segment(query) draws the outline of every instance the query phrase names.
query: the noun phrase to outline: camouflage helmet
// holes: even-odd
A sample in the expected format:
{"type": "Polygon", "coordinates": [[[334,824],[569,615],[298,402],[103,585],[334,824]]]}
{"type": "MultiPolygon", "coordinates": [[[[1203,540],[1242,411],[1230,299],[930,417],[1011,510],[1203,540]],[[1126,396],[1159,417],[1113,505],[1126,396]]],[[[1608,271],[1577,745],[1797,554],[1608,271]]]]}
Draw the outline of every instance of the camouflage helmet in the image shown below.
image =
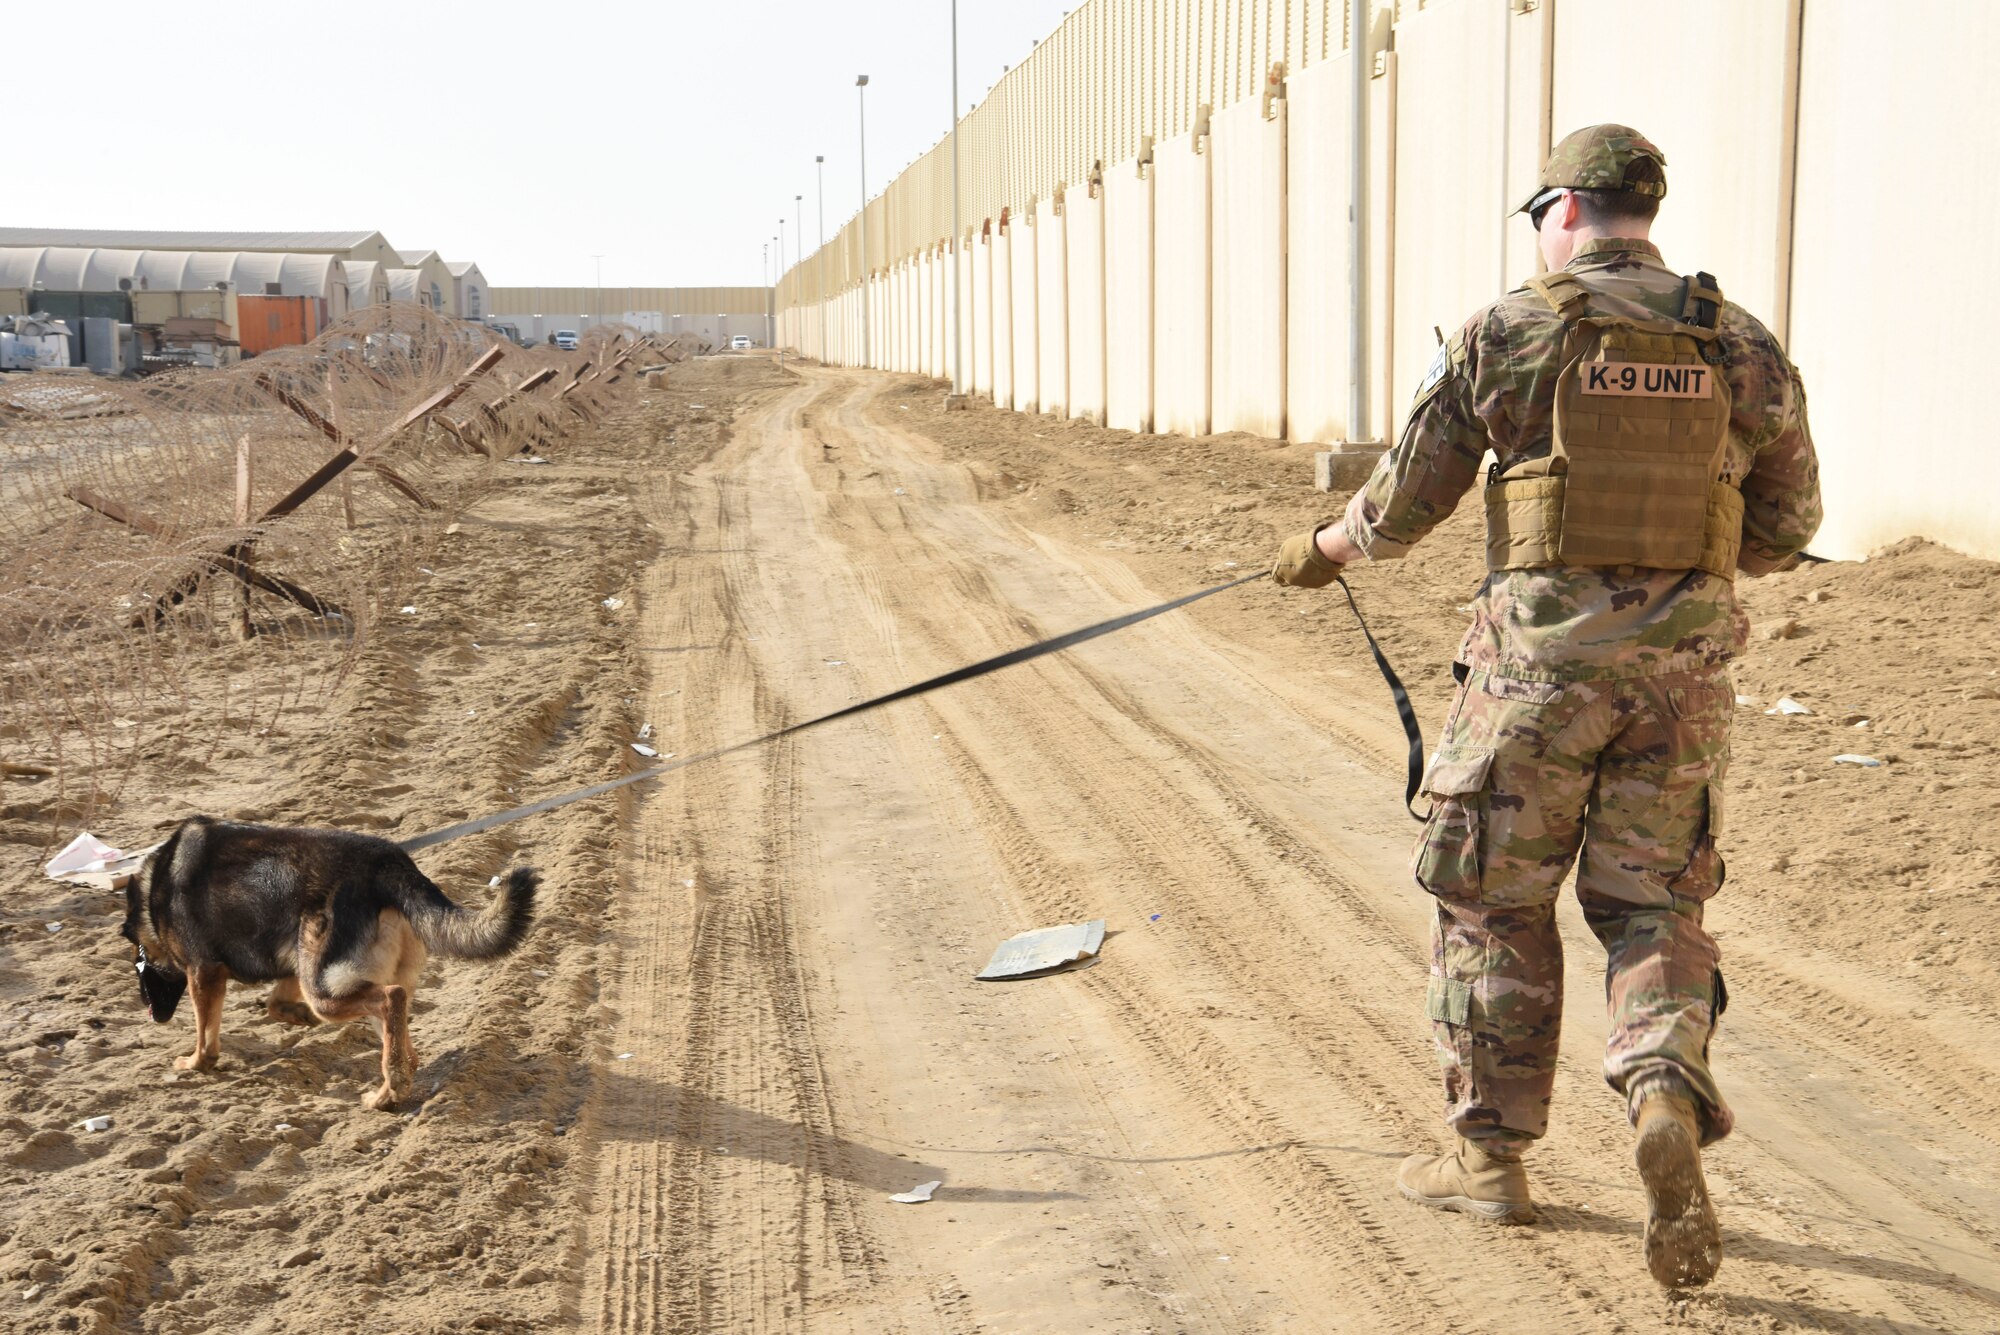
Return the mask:
{"type": "Polygon", "coordinates": [[[1582,128],[1566,136],[1551,152],[1536,188],[1516,212],[1531,212],[1557,189],[1622,190],[1662,198],[1666,195],[1665,172],[1666,158],[1660,149],[1636,130],[1624,125],[1605,123],[1582,128]],[[1658,180],[1628,180],[1629,170],[1634,164],[1650,160],[1657,169],[1658,180]]]}

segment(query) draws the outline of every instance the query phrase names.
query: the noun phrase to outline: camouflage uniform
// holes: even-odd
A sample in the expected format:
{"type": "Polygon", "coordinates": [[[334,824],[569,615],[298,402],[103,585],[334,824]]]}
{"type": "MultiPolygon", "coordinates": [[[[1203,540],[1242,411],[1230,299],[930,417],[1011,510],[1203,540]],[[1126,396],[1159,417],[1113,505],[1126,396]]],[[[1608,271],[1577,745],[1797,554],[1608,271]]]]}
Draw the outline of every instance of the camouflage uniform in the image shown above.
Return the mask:
{"type": "MultiPolygon", "coordinates": [[[[1558,1047],[1563,975],[1554,901],[1579,853],[1578,894],[1588,923],[1606,949],[1610,1032],[1604,1075],[1633,1105],[1657,1077],[1679,1077],[1697,1101],[1705,1141],[1726,1135],[1733,1119],[1707,1067],[1708,1042],[1725,1001],[1715,943],[1702,926],[1704,904],[1723,883],[1721,794],[1734,701],[1726,664],[1742,648],[1748,627],[1730,581],[1696,570],[1561,566],[1491,572],[1477,594],[1455,670],[1461,685],[1425,783],[1434,807],[1414,858],[1415,879],[1438,900],[1428,1011],[1444,1073],[1449,1122],[1463,1135],[1520,1143],[1545,1134],[1558,1047]]],[[[1471,318],[1439,353],[1397,446],[1385,455],[1344,516],[1347,536],[1374,560],[1400,556],[1457,507],[1490,448],[1503,468],[1549,453],[1563,324],[1541,295],[1521,288],[1471,318]]],[[[1740,570],[1764,574],[1803,548],[1821,518],[1817,474],[1799,378],[1770,333],[1740,307],[1727,303],[1719,326],[1733,404],[1724,472],[1746,499],[1740,570]]],[[[1581,245],[1567,268],[1591,289],[1593,308],[1655,318],[1680,316],[1684,284],[1645,240],[1601,239],[1581,245]]]]}

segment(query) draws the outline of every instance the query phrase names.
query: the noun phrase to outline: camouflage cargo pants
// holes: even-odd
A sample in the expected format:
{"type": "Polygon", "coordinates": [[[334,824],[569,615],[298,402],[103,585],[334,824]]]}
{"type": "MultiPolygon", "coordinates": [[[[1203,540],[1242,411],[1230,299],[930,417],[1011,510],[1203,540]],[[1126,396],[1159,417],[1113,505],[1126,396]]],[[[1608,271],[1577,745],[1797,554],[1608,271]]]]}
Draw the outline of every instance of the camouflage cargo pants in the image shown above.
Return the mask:
{"type": "Polygon", "coordinates": [[[1417,881],[1438,900],[1427,1008],[1444,1074],[1449,1122],[1462,1134],[1539,1138],[1547,1129],[1561,1018],[1563,955],[1554,912],[1561,885],[1579,857],[1577,891],[1587,922],[1606,950],[1610,1027],[1604,1074],[1621,1094],[1663,1076],[1678,1076],[1701,1104],[1707,1141],[1726,1135],[1733,1120],[1708,1069],[1707,1046],[1724,1001],[1716,944],[1702,926],[1704,903],[1721,885],[1725,868],[1713,842],[1722,827],[1721,789],[1728,753],[1734,694],[1725,669],[1653,677],[1554,684],[1467,673],[1424,781],[1434,805],[1412,863],[1417,881]]]}

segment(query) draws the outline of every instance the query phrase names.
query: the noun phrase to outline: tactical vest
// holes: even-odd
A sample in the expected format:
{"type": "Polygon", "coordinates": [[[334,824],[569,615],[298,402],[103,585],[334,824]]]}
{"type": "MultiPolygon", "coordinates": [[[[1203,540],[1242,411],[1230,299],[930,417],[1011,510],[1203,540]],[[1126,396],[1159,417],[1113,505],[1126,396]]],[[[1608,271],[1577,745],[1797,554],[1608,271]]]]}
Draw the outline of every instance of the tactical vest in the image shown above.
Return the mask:
{"type": "Polygon", "coordinates": [[[1489,571],[1552,566],[1629,566],[1664,569],[1699,569],[1733,581],[1743,519],[1743,495],[1724,474],[1731,399],[1718,338],[1722,295],[1705,272],[1687,280],[1681,320],[1615,315],[1593,308],[1590,289],[1573,274],[1558,271],[1527,282],[1564,320],[1551,453],[1494,472],[1485,490],[1489,571]]]}

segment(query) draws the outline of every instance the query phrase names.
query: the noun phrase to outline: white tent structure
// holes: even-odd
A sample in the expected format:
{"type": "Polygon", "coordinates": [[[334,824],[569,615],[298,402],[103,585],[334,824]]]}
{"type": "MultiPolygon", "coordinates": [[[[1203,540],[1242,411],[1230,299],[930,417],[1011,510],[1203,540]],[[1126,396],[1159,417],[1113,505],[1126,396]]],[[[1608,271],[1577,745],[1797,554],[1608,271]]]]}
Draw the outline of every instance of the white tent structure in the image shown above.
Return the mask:
{"type": "Polygon", "coordinates": [[[488,313],[487,284],[483,274],[474,261],[446,262],[446,267],[453,279],[453,313],[463,319],[482,322],[488,313]]]}
{"type": "Polygon", "coordinates": [[[413,268],[388,268],[383,271],[387,286],[388,299],[392,302],[402,302],[430,306],[430,296],[423,271],[413,268]]]}
{"type": "Polygon", "coordinates": [[[386,266],[378,262],[349,260],[345,262],[349,310],[357,310],[368,306],[384,304],[390,300],[386,266]]]}
{"type": "Polygon", "coordinates": [[[329,317],[338,318],[349,310],[348,277],[342,261],[330,255],[257,252],[163,251],[57,247],[0,247],[0,288],[69,293],[200,290],[224,284],[240,295],[304,296],[327,299],[329,317]]]}

